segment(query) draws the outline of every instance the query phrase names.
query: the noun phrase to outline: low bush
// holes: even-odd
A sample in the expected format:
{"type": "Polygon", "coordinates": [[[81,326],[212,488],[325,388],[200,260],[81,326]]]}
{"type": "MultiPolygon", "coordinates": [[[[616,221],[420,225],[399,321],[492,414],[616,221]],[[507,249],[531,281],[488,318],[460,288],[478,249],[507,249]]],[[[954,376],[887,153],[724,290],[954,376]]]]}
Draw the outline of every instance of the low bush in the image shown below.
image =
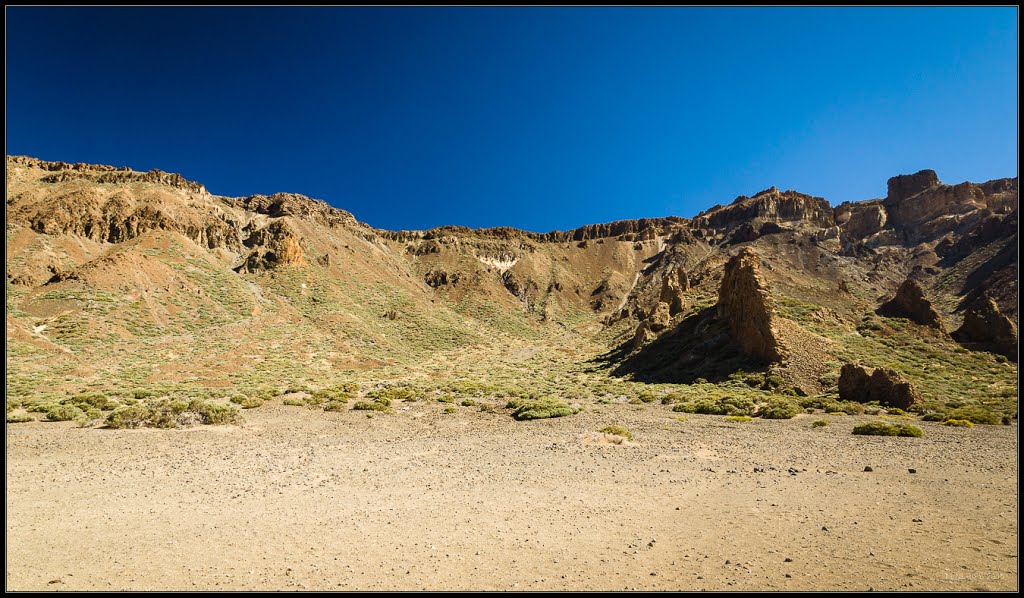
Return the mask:
{"type": "Polygon", "coordinates": [[[973,405],[969,406],[964,406],[951,410],[948,415],[948,419],[966,420],[977,425],[997,425],[1001,423],[1001,417],[997,414],[982,406],[973,405]]]}
{"type": "Polygon", "coordinates": [[[801,408],[797,403],[782,399],[771,399],[768,403],[761,406],[759,413],[760,417],[767,419],[789,419],[801,412],[801,408]]]}
{"type": "Polygon", "coordinates": [[[812,423],[812,428],[819,428],[828,426],[831,423],[826,420],[816,420],[816,421],[812,423]]]}
{"type": "Polygon", "coordinates": [[[906,424],[893,425],[887,422],[868,422],[854,427],[853,434],[860,435],[894,436],[911,437],[918,437],[922,436],[922,431],[917,427],[906,424]]]}
{"type": "Polygon", "coordinates": [[[629,440],[633,440],[633,434],[626,429],[620,426],[616,425],[611,425],[603,428],[599,431],[602,433],[620,436],[624,437],[629,440]]]}
{"type": "Polygon", "coordinates": [[[741,415],[735,416],[725,416],[725,420],[736,422],[749,422],[753,420],[753,418],[749,416],[741,415]]]}
{"type": "Polygon", "coordinates": [[[6,423],[23,423],[35,421],[35,418],[27,414],[20,414],[16,415],[6,415],[6,423]]]}
{"type": "Polygon", "coordinates": [[[960,427],[974,427],[974,425],[971,421],[964,419],[949,419],[942,421],[943,425],[949,426],[960,427]]]}
{"type": "Polygon", "coordinates": [[[581,410],[565,403],[553,396],[545,396],[535,399],[514,399],[508,402],[506,407],[513,410],[513,417],[517,420],[525,420],[542,419],[574,415],[581,410]]]}

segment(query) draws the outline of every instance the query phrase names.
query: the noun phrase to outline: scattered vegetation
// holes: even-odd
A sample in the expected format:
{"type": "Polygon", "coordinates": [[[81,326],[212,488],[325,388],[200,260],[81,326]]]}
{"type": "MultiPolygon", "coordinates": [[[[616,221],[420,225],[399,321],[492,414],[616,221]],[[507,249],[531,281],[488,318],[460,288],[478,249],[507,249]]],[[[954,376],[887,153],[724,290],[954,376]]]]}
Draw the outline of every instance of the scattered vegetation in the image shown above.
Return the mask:
{"type": "Polygon", "coordinates": [[[952,420],[965,420],[977,425],[996,425],[1001,423],[1001,417],[997,414],[981,406],[972,405],[959,407],[949,412],[946,418],[952,420]]]}
{"type": "Polygon", "coordinates": [[[145,427],[167,428],[188,427],[199,424],[214,425],[241,424],[243,420],[237,407],[196,399],[190,401],[167,399],[139,402],[119,407],[108,414],[105,421],[108,427],[116,429],[129,429],[145,427]]]}
{"type": "Polygon", "coordinates": [[[6,423],[23,423],[35,421],[35,418],[27,414],[8,414],[6,417],[6,423]]]}
{"type": "Polygon", "coordinates": [[[812,423],[812,428],[817,428],[826,427],[831,424],[830,423],[829,421],[825,420],[817,420],[812,423]]]}
{"type": "Polygon", "coordinates": [[[610,425],[601,429],[600,432],[602,433],[620,436],[624,437],[629,440],[633,440],[633,434],[629,431],[623,427],[616,425],[610,425]]]}
{"type": "Polygon", "coordinates": [[[907,424],[903,424],[895,425],[887,422],[877,421],[856,425],[853,430],[853,434],[858,435],[892,436],[911,437],[918,437],[922,436],[922,431],[917,427],[907,424]]]}
{"type": "Polygon", "coordinates": [[[574,415],[579,412],[579,408],[571,406],[552,396],[545,396],[535,399],[511,399],[505,407],[513,410],[512,416],[517,420],[525,420],[542,419],[574,415]]]}
{"type": "Polygon", "coordinates": [[[785,399],[770,399],[767,404],[760,406],[759,415],[765,419],[790,419],[802,411],[798,404],[785,399]]]}
{"type": "Polygon", "coordinates": [[[964,419],[948,419],[941,423],[946,426],[962,427],[966,427],[970,428],[975,426],[971,421],[964,419]]]}

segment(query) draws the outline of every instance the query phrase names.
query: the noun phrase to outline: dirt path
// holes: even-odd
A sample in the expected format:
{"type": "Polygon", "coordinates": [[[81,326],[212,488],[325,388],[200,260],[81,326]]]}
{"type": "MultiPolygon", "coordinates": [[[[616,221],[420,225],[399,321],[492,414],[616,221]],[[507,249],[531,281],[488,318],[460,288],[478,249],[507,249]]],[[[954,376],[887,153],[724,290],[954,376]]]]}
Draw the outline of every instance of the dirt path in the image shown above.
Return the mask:
{"type": "Polygon", "coordinates": [[[570,589],[1015,590],[1017,586],[1017,425],[955,429],[924,423],[922,439],[853,437],[849,432],[858,417],[831,417],[831,427],[811,429],[812,418],[734,423],[704,415],[677,422],[666,406],[598,406],[572,418],[518,423],[503,413],[486,414],[464,407],[455,415],[441,415],[442,404],[416,403],[408,410],[369,419],[361,412],[321,413],[295,407],[269,406],[247,412],[247,426],[176,431],[79,429],[68,423],[10,424],[7,431],[7,590],[162,589],[570,589]],[[593,444],[587,435],[612,422],[629,428],[637,437],[630,446],[593,444]]]}

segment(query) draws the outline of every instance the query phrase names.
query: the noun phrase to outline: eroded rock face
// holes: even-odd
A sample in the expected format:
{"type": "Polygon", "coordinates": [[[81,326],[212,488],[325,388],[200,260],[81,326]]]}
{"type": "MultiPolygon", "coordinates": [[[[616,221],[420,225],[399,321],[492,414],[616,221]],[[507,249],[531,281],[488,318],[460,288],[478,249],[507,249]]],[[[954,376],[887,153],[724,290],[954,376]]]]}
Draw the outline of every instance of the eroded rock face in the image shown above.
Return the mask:
{"type": "Polygon", "coordinates": [[[890,300],[882,304],[875,312],[886,317],[895,317],[906,318],[919,324],[942,330],[944,329],[941,318],[937,312],[926,298],[919,284],[908,278],[899,288],[895,296],[890,300]]]}
{"type": "Polygon", "coordinates": [[[427,285],[433,288],[457,284],[460,278],[459,273],[451,273],[441,270],[432,270],[425,275],[425,281],[427,285]]]}
{"type": "Polygon", "coordinates": [[[302,265],[306,263],[305,256],[299,236],[285,220],[278,220],[271,223],[266,227],[255,231],[246,240],[246,245],[252,246],[252,250],[238,269],[240,271],[253,272],[261,270],[268,270],[279,266],[302,265]]]}
{"type": "Polygon", "coordinates": [[[989,297],[984,297],[973,305],[965,312],[963,324],[960,328],[953,332],[952,337],[963,344],[987,349],[1016,360],[1017,356],[1018,328],[1014,321],[1002,313],[994,300],[989,297]]]}
{"type": "Polygon", "coordinates": [[[862,366],[854,364],[846,364],[841,369],[839,381],[839,394],[841,400],[865,403],[875,401],[884,406],[899,408],[905,410],[922,401],[920,393],[896,371],[888,368],[877,368],[870,375],[867,369],[862,366]]]}
{"type": "MultiPolygon", "coordinates": [[[[694,218],[692,223],[695,228],[730,228],[757,220],[764,222],[803,222],[818,226],[826,227],[834,225],[833,210],[825,199],[791,191],[780,191],[773,186],[750,197],[741,196],[728,206],[718,206],[694,218]]],[[[771,234],[766,231],[760,231],[760,234],[771,234]]]]}
{"type": "Polygon", "coordinates": [[[760,259],[752,249],[746,248],[729,260],[726,266],[719,294],[718,315],[728,323],[730,335],[744,352],[756,358],[771,362],[783,360],[785,353],[779,341],[774,324],[775,316],[767,286],[760,273],[760,259]]]}
{"type": "Polygon", "coordinates": [[[925,169],[913,174],[895,176],[889,179],[887,183],[888,191],[887,199],[892,202],[896,202],[913,196],[921,192],[931,188],[936,187],[941,184],[935,171],[929,169],[925,169]]]}
{"type": "Polygon", "coordinates": [[[863,239],[881,231],[887,221],[887,214],[884,207],[880,204],[872,204],[862,205],[846,203],[836,208],[836,219],[845,233],[852,239],[863,239]]]}
{"type": "Polygon", "coordinates": [[[663,279],[659,297],[659,303],[667,305],[669,315],[674,316],[682,312],[685,307],[685,302],[683,293],[690,288],[688,278],[685,272],[681,270],[678,270],[663,279]]]}

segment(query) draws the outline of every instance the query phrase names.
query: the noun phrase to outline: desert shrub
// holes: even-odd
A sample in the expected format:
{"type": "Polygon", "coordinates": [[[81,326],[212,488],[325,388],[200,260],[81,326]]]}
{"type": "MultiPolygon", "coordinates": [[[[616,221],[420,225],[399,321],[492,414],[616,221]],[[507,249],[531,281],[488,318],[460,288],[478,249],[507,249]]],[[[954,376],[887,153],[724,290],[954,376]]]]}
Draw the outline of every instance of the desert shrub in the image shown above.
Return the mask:
{"type": "Polygon", "coordinates": [[[87,406],[93,407],[101,410],[108,411],[113,410],[119,404],[102,393],[80,393],[64,401],[64,403],[76,404],[80,407],[87,406]]]}
{"type": "Polygon", "coordinates": [[[910,437],[918,437],[922,436],[922,431],[917,427],[906,424],[894,425],[890,423],[877,421],[861,424],[854,427],[853,434],[858,435],[897,436],[910,437]]]}
{"type": "Polygon", "coordinates": [[[452,406],[447,406],[443,411],[444,414],[453,414],[457,412],[457,408],[452,406]]]}
{"type": "Polygon", "coordinates": [[[372,401],[359,401],[353,406],[353,410],[370,411],[387,412],[391,412],[391,399],[381,396],[379,396],[372,401]]]}
{"type": "Polygon", "coordinates": [[[867,409],[863,404],[855,401],[845,401],[840,403],[840,411],[848,415],[857,415],[865,413],[867,409]]]}
{"type": "Polygon", "coordinates": [[[193,409],[193,404],[197,401],[194,401],[188,405],[189,410],[200,414],[204,424],[211,425],[217,425],[238,424],[243,421],[242,415],[238,409],[234,407],[210,402],[202,402],[193,409]]]}
{"type": "Polygon", "coordinates": [[[831,423],[826,420],[816,420],[816,421],[812,423],[812,428],[819,428],[828,426],[831,423]]]}
{"type": "Polygon", "coordinates": [[[424,395],[423,390],[412,387],[386,387],[377,389],[367,393],[366,398],[374,400],[386,400],[389,407],[391,401],[400,400],[412,402],[420,399],[424,395]]]}
{"type": "Polygon", "coordinates": [[[349,382],[340,384],[310,392],[310,396],[322,402],[337,401],[345,401],[358,396],[359,386],[357,383],[349,382]]]}
{"type": "Polygon", "coordinates": [[[24,423],[28,422],[35,421],[35,418],[27,414],[20,414],[16,415],[6,415],[6,423],[24,423]]]}
{"type": "Polygon", "coordinates": [[[823,386],[827,388],[837,386],[839,378],[839,372],[830,372],[821,376],[818,381],[823,386]]]}
{"type": "Polygon", "coordinates": [[[306,404],[305,400],[296,398],[288,398],[283,401],[283,405],[294,406],[303,406],[306,404]]]}
{"type": "Polygon", "coordinates": [[[974,425],[971,421],[964,419],[949,419],[942,421],[943,425],[949,426],[960,427],[974,427],[974,425]]]}
{"type": "Polygon", "coordinates": [[[753,418],[749,416],[741,415],[734,415],[730,416],[726,416],[725,419],[729,421],[738,422],[749,422],[753,420],[753,418]]]}
{"type": "Polygon", "coordinates": [[[673,407],[673,411],[677,412],[694,413],[714,415],[745,415],[752,416],[757,408],[755,403],[751,399],[744,397],[725,396],[717,400],[709,397],[704,397],[684,403],[677,404],[673,407]]]}
{"type": "Polygon", "coordinates": [[[484,403],[482,402],[478,404],[479,406],[479,411],[487,413],[494,412],[496,408],[494,404],[488,403],[484,403]]]}
{"type": "Polygon", "coordinates": [[[261,398],[254,396],[236,395],[230,398],[230,402],[236,404],[245,409],[255,408],[261,406],[263,402],[261,398]]]}
{"type": "Polygon", "coordinates": [[[474,406],[478,404],[476,400],[472,399],[464,399],[460,404],[465,407],[474,406]]]}
{"type": "Polygon", "coordinates": [[[347,406],[347,401],[339,400],[331,400],[326,403],[323,407],[324,412],[337,412],[344,411],[347,406]]]}
{"type": "Polygon", "coordinates": [[[680,402],[684,400],[682,393],[672,391],[668,393],[661,398],[661,404],[666,405],[675,404],[680,402]]]}
{"type": "Polygon", "coordinates": [[[887,414],[890,415],[900,416],[907,415],[905,411],[899,408],[892,407],[886,409],[887,414]]]}
{"type": "Polygon", "coordinates": [[[83,410],[74,405],[62,404],[64,405],[52,405],[47,408],[45,412],[47,421],[69,421],[77,419],[84,416],[83,410]]]}
{"type": "Polygon", "coordinates": [[[781,376],[775,375],[769,375],[764,377],[764,383],[762,386],[763,389],[776,389],[780,387],[784,384],[784,380],[781,376]]]}
{"type": "Polygon", "coordinates": [[[638,393],[636,397],[640,402],[645,403],[650,403],[656,400],[654,393],[648,389],[643,389],[638,393]]]}
{"type": "Polygon", "coordinates": [[[441,403],[455,403],[456,397],[450,394],[446,394],[441,396],[437,398],[437,401],[441,403]]]}
{"type": "Polygon", "coordinates": [[[783,399],[771,399],[769,402],[761,406],[759,413],[760,417],[767,419],[789,419],[800,413],[801,409],[797,403],[783,399]]]}
{"type": "Polygon", "coordinates": [[[1001,419],[999,415],[982,406],[972,405],[957,408],[948,413],[948,419],[954,419],[967,420],[976,425],[996,425],[1000,423],[1001,419]]]}
{"type": "Polygon", "coordinates": [[[513,410],[513,417],[517,420],[543,419],[573,415],[579,412],[578,408],[572,407],[553,396],[545,396],[535,399],[513,399],[505,406],[513,410]]]}
{"type": "Polygon", "coordinates": [[[633,436],[631,432],[624,428],[620,426],[616,425],[610,425],[601,429],[600,432],[602,433],[620,436],[627,438],[628,440],[632,440],[633,436]]]}
{"type": "Polygon", "coordinates": [[[138,404],[118,407],[110,413],[106,419],[107,426],[116,429],[130,429],[142,427],[149,420],[149,411],[144,405],[138,404]]]}
{"type": "Polygon", "coordinates": [[[948,414],[944,411],[933,411],[929,410],[922,414],[922,421],[939,422],[943,422],[949,419],[948,414]]]}

